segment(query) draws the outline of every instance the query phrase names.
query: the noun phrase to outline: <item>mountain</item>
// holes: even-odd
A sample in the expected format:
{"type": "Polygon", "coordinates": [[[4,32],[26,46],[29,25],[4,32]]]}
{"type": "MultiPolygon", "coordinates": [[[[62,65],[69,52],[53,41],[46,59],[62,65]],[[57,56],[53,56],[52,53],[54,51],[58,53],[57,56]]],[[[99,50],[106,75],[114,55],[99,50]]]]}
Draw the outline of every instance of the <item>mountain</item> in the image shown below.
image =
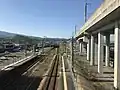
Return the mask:
{"type": "Polygon", "coordinates": [[[10,37],[14,37],[15,35],[16,34],[6,32],[4,31],[0,31],[0,38],[10,37]]]}
{"type": "Polygon", "coordinates": [[[68,39],[60,38],[48,38],[50,37],[44,38],[32,36],[23,35],[12,33],[1,31],[0,32],[0,41],[4,40],[5,41],[10,41],[11,40],[16,43],[29,43],[33,44],[38,43],[42,41],[54,43],[57,42],[65,41],[68,39]]]}

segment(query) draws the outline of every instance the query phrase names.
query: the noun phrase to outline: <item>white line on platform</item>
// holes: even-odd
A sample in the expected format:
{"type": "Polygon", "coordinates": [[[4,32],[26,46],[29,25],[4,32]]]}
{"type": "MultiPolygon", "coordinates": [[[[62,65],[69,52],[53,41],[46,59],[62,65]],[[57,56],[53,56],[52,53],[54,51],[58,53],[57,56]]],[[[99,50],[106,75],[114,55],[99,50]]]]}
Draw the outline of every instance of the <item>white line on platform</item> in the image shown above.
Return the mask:
{"type": "Polygon", "coordinates": [[[68,90],[67,81],[66,77],[65,68],[64,59],[62,55],[62,59],[63,71],[63,76],[64,86],[64,90],[68,90]]]}

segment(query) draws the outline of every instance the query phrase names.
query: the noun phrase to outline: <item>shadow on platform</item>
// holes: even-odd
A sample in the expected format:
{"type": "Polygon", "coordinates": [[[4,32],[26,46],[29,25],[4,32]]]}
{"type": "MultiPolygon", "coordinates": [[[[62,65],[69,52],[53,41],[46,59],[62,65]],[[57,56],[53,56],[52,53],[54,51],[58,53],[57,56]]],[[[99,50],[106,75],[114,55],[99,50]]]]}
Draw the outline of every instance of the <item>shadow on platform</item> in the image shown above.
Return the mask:
{"type": "Polygon", "coordinates": [[[20,73],[16,72],[12,73],[14,72],[5,71],[1,71],[0,74],[0,90],[37,90],[39,86],[42,79],[41,77],[34,77],[31,75],[23,75],[20,73]]]}

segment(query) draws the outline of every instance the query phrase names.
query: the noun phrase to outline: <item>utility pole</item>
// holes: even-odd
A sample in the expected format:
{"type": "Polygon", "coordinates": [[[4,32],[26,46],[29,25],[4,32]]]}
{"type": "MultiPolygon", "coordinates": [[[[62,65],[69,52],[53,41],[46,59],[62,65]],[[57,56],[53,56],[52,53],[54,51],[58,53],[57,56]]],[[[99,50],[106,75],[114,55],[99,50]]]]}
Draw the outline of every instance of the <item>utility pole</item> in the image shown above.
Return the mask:
{"type": "Polygon", "coordinates": [[[44,54],[44,49],[46,45],[46,38],[48,37],[44,36],[42,40],[42,51],[44,54]]]}
{"type": "Polygon", "coordinates": [[[84,15],[85,23],[87,21],[87,17],[88,9],[88,5],[87,0],[85,0],[84,11],[84,15]]]}
{"type": "Polygon", "coordinates": [[[34,44],[33,46],[33,54],[35,54],[36,50],[36,46],[34,44]]]}
{"type": "MultiPolygon", "coordinates": [[[[72,60],[71,58],[72,62],[72,69],[74,73],[74,35],[76,35],[77,29],[77,25],[75,25],[75,32],[72,33],[71,46],[71,52],[72,58],[71,56],[72,60]]],[[[75,42],[75,46],[76,48],[76,44],[75,42]]]]}
{"type": "Polygon", "coordinates": [[[74,42],[73,41],[74,37],[74,33],[72,34],[71,45],[71,53],[72,57],[71,55],[72,65],[72,69],[74,73],[74,42]]]}
{"type": "MultiPolygon", "coordinates": [[[[75,25],[75,36],[77,33],[77,25],[75,25]]],[[[75,49],[76,47],[76,41],[75,43],[75,49]]]]}
{"type": "Polygon", "coordinates": [[[27,47],[28,49],[27,44],[25,44],[24,54],[26,58],[27,55],[27,47]]]}
{"type": "Polygon", "coordinates": [[[77,25],[75,25],[75,36],[77,32],[77,25]]]}
{"type": "Polygon", "coordinates": [[[44,51],[44,37],[42,40],[42,54],[44,51]]]}

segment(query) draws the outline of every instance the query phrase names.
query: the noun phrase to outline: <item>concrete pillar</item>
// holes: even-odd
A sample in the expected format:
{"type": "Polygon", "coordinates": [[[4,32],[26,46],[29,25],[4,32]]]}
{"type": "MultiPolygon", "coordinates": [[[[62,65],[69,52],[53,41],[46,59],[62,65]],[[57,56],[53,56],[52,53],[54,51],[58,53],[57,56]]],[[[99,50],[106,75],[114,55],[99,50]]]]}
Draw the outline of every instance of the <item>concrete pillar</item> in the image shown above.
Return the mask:
{"type": "Polygon", "coordinates": [[[80,55],[82,52],[82,42],[80,42],[80,55]]]}
{"type": "Polygon", "coordinates": [[[91,51],[91,55],[90,58],[91,56],[90,65],[94,65],[94,38],[92,34],[91,36],[91,48],[90,53],[91,51]]]}
{"type": "Polygon", "coordinates": [[[92,39],[88,39],[87,48],[87,60],[91,61],[90,60],[90,46],[91,42],[90,44],[91,40],[92,39]]]}
{"type": "Polygon", "coordinates": [[[98,65],[98,39],[99,38],[95,37],[94,44],[94,65],[98,65]]]}
{"type": "Polygon", "coordinates": [[[98,73],[103,73],[103,58],[104,60],[103,53],[103,48],[104,40],[104,36],[100,33],[102,32],[98,33],[98,73]]]}
{"type": "Polygon", "coordinates": [[[115,38],[114,36],[115,42],[114,47],[115,45],[114,50],[114,88],[116,89],[120,89],[120,29],[118,25],[118,23],[116,23],[115,28],[115,32],[114,30],[115,34],[115,38]]]}
{"type": "Polygon", "coordinates": [[[106,53],[105,56],[106,54],[105,59],[105,66],[109,66],[109,58],[110,46],[109,48],[110,42],[110,34],[107,34],[106,37],[106,51],[105,49],[106,53]]]}
{"type": "Polygon", "coordinates": [[[76,48],[79,52],[79,40],[76,41],[77,45],[76,43],[76,48]]]}
{"type": "Polygon", "coordinates": [[[82,52],[83,54],[87,54],[87,43],[84,42],[82,45],[82,52]]]}

